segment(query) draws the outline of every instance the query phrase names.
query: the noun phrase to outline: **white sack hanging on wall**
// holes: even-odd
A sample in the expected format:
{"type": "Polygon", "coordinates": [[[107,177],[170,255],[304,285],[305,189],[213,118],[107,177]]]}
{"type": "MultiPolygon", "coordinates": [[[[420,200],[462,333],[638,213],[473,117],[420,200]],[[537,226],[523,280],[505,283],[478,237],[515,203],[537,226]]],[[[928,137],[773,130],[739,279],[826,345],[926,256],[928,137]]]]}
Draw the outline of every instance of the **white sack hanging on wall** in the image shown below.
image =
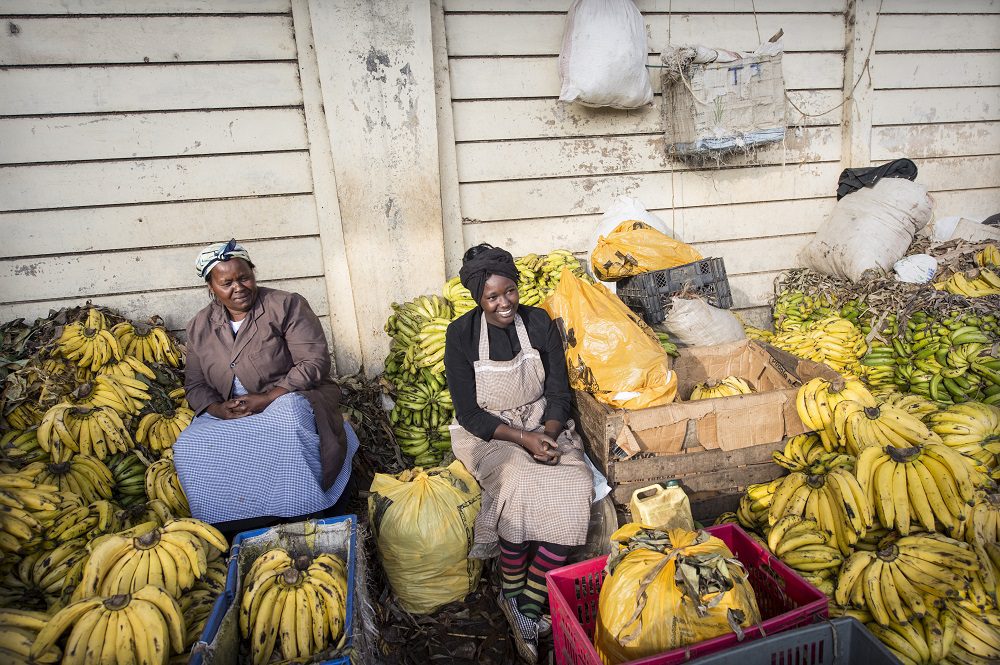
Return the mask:
{"type": "Polygon", "coordinates": [[[652,103],[653,93],[647,68],[647,37],[642,16],[631,0],[574,0],[568,13],[559,62],[562,87],[559,101],[580,103],[589,106],[608,106],[621,109],[637,108],[652,103]]]}

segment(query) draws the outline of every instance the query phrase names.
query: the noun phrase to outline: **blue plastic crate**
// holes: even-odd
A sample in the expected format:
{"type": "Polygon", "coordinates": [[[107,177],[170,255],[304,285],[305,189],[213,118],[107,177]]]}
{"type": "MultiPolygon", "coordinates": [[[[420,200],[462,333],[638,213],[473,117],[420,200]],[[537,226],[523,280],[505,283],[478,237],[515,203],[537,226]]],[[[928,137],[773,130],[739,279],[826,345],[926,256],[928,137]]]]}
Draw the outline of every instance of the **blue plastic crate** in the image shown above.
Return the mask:
{"type": "MultiPolygon", "coordinates": [[[[233,631],[239,604],[234,604],[242,589],[240,574],[241,553],[245,548],[254,544],[253,539],[270,537],[299,538],[304,536],[291,532],[304,522],[243,532],[235,536],[230,552],[229,565],[225,589],[217,601],[191,659],[188,665],[227,665],[237,663],[238,641],[238,627],[235,634],[236,644],[232,634],[219,636],[224,621],[230,616],[230,634],[233,631]]],[[[354,514],[322,519],[313,522],[318,529],[346,523],[349,528],[345,552],[336,551],[346,559],[348,592],[344,626],[345,634],[343,650],[349,650],[353,643],[355,583],[357,560],[357,518],[354,514]]],[[[315,661],[316,665],[350,665],[350,658],[345,656],[331,660],[315,661]]],[[[321,548],[312,551],[329,551],[321,548]]]]}

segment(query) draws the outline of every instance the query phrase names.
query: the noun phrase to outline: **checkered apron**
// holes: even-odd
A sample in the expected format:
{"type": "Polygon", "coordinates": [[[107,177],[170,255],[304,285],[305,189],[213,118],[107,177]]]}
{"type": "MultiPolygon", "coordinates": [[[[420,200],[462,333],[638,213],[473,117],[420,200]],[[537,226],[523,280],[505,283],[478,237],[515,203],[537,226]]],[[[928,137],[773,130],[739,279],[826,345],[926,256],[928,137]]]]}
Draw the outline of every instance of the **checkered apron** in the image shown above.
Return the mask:
{"type": "MultiPolygon", "coordinates": [[[[583,545],[586,541],[593,485],[592,475],[584,460],[582,444],[571,419],[557,441],[562,457],[556,466],[539,463],[519,444],[496,439],[483,441],[455,423],[451,426],[452,447],[455,455],[477,479],[482,489],[482,507],[475,524],[475,542],[469,558],[490,558],[499,554],[498,536],[509,542],[541,541],[570,546],[583,545]]],[[[487,325],[484,313],[479,343],[479,360],[474,363],[478,405],[513,428],[536,432],[543,430],[545,372],[539,353],[531,345],[521,317],[515,317],[515,326],[522,351],[510,361],[490,361],[487,325]]]]}

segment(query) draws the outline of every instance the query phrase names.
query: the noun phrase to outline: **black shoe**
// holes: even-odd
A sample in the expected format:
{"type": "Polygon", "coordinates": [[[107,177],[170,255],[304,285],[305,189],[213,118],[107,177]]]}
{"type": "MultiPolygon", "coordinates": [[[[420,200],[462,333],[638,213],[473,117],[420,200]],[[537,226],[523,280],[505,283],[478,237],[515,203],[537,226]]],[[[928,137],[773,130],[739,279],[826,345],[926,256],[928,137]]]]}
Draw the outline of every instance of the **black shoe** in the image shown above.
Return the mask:
{"type": "Polygon", "coordinates": [[[514,599],[508,599],[501,593],[498,602],[508,622],[511,627],[518,653],[526,661],[532,664],[536,664],[538,659],[537,640],[537,628],[531,620],[520,613],[514,599]]]}

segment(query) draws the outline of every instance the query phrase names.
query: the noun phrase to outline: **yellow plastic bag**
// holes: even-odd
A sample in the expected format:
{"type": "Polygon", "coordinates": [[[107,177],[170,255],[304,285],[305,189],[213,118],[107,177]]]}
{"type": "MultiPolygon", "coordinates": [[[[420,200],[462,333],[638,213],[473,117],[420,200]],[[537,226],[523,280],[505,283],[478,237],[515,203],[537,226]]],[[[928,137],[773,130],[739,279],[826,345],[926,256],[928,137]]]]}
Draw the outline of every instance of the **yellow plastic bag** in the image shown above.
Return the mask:
{"type": "Polygon", "coordinates": [[[646,272],[665,269],[694,262],[703,259],[702,255],[689,245],[671,238],[665,234],[643,222],[634,220],[629,220],[619,224],[609,235],[600,237],[594,250],[591,255],[591,262],[594,273],[602,282],[615,281],[646,272]]]}
{"type": "Polygon", "coordinates": [[[635,523],[627,524],[612,535],[612,541],[619,543],[617,552],[608,559],[608,574],[600,590],[595,638],[595,646],[603,662],[609,665],[646,657],[736,631],[741,631],[761,621],[753,590],[746,578],[745,571],[724,542],[703,531],[672,529],[666,532],[646,528],[635,523]]]}
{"type": "Polygon", "coordinates": [[[445,604],[462,599],[478,585],[482,562],[467,556],[472,545],[475,519],[479,512],[481,491],[475,479],[458,460],[446,467],[423,469],[417,466],[398,475],[376,474],[371,487],[368,504],[370,521],[373,526],[378,554],[390,584],[404,609],[415,614],[427,614],[445,604]]]}
{"type": "Polygon", "coordinates": [[[670,403],[676,396],[677,381],[663,348],[645,323],[602,285],[590,285],[564,269],[555,291],[542,305],[553,320],[562,319],[567,344],[565,353],[570,384],[572,388],[591,392],[598,400],[617,408],[638,409],[670,403]]]}

